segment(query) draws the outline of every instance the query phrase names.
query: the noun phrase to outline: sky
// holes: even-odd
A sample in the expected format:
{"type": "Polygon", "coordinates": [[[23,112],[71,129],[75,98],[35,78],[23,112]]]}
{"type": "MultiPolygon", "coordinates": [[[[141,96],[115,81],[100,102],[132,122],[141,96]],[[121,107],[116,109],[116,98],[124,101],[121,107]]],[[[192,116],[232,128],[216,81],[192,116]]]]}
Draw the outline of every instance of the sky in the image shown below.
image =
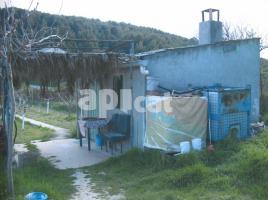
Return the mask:
{"type": "MultiPolygon", "coordinates": [[[[89,18],[96,18],[105,21],[125,22],[140,26],[152,27],[167,32],[189,38],[198,36],[198,24],[201,20],[201,11],[208,8],[215,8],[220,10],[220,20],[236,26],[244,26],[253,28],[268,46],[268,0],[181,0],[98,0],[0,0],[0,5],[7,1],[7,4],[22,8],[28,9],[31,4],[31,10],[38,4],[37,10],[44,12],[55,14],[81,16],[89,18]]],[[[263,51],[267,57],[268,59],[268,50],[263,51]]]]}

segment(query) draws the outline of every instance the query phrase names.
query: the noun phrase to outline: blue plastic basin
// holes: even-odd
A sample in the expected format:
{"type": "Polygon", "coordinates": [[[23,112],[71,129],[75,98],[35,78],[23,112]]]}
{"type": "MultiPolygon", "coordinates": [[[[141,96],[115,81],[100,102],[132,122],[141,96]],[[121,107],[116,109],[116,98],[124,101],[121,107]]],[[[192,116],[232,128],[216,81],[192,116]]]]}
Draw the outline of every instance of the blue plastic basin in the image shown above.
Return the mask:
{"type": "Polygon", "coordinates": [[[30,193],[25,196],[25,200],[48,200],[48,198],[47,194],[46,194],[42,192],[33,192],[31,193],[30,193]]]}

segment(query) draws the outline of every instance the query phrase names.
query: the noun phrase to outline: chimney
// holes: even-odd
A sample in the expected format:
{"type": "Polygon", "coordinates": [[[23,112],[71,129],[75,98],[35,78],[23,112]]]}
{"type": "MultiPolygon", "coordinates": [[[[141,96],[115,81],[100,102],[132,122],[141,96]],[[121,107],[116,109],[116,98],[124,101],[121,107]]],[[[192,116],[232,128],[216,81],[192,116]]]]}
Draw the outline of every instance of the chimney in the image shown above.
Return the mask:
{"type": "Polygon", "coordinates": [[[220,11],[216,9],[211,9],[211,8],[202,11],[202,22],[199,23],[199,43],[200,45],[207,44],[211,44],[222,41],[223,39],[223,26],[219,19],[220,17],[220,11]],[[208,19],[206,21],[206,15],[208,15],[208,19]],[[216,19],[214,19],[215,17],[215,13],[216,15],[216,19]]]}

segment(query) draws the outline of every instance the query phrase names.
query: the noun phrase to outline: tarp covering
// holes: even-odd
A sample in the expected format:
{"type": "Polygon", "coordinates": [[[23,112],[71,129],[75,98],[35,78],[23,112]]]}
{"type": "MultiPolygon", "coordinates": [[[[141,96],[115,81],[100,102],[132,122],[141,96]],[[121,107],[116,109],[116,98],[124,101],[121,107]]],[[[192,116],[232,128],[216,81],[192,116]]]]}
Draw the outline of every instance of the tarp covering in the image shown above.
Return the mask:
{"type": "Polygon", "coordinates": [[[146,131],[144,139],[144,143],[145,147],[160,149],[167,151],[180,151],[179,143],[183,141],[190,141],[194,138],[200,138],[204,141],[206,140],[207,128],[207,100],[203,98],[197,96],[191,97],[172,97],[150,96],[146,96],[146,131]]]}

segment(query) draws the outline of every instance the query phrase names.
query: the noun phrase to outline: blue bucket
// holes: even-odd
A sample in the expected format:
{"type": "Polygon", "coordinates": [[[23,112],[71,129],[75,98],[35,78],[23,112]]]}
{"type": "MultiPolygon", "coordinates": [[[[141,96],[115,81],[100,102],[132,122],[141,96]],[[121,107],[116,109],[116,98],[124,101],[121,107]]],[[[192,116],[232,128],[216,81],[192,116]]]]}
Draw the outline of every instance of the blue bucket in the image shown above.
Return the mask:
{"type": "Polygon", "coordinates": [[[47,194],[46,194],[42,192],[33,192],[31,193],[30,193],[25,196],[25,200],[48,200],[48,198],[47,194]]]}
{"type": "Polygon", "coordinates": [[[97,134],[96,137],[96,145],[98,146],[102,146],[103,144],[103,139],[101,135],[99,134],[97,134]]]}

